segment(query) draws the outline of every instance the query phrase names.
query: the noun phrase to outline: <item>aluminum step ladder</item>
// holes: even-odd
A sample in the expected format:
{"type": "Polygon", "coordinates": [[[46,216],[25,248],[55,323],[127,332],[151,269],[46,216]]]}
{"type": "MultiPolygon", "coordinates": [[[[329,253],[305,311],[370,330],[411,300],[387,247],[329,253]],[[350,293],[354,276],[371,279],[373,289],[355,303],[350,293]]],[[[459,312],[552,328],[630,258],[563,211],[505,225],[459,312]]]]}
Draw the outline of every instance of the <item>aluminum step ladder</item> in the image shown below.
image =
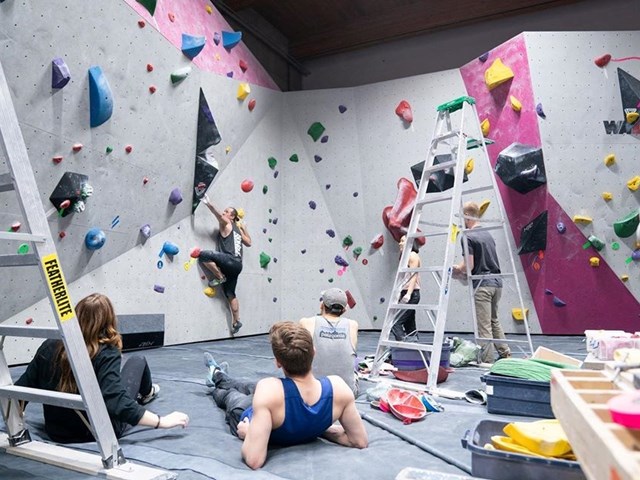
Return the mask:
{"type": "Polygon", "coordinates": [[[47,327],[8,325],[0,324],[0,406],[8,434],[0,437],[0,446],[4,446],[7,452],[87,473],[105,474],[110,478],[135,478],[146,479],[175,478],[175,474],[132,464],[126,461],[114,432],[83,338],[52,237],[11,97],[4,71],[0,63],[0,139],[9,172],[0,174],[0,192],[15,191],[26,229],[32,233],[0,232],[0,241],[29,242],[31,253],[0,255],[0,267],[38,267],[45,283],[57,326],[47,327]],[[13,384],[3,347],[6,336],[62,339],[80,394],[72,394],[17,386],[13,384]],[[69,408],[86,414],[99,448],[101,458],[98,463],[87,457],[98,457],[64,448],[32,441],[22,417],[22,404],[27,401],[69,408]]]}
{"type": "Polygon", "coordinates": [[[500,277],[513,281],[524,318],[523,324],[527,339],[506,339],[499,342],[514,344],[526,352],[533,353],[528,321],[516,269],[509,226],[486,147],[491,141],[483,137],[474,98],[464,96],[437,107],[436,123],[427,158],[422,172],[412,216],[407,231],[407,240],[402,252],[371,372],[370,379],[376,381],[387,379],[380,376],[381,367],[393,348],[418,351],[428,373],[426,385],[397,381],[390,382],[404,387],[437,393],[436,384],[441,357],[452,283],[452,273],[457,246],[463,244],[465,258],[468,258],[468,245],[464,240],[468,232],[464,225],[464,216],[462,211],[463,199],[475,194],[492,192],[499,211],[499,219],[482,219],[482,226],[474,228],[474,232],[482,230],[500,230],[508,251],[510,272],[487,275],[471,275],[469,262],[465,262],[467,266],[468,294],[471,306],[475,341],[479,342],[493,340],[478,336],[474,298],[473,280],[479,280],[500,277]],[[406,310],[424,311],[433,329],[433,344],[390,339],[392,328],[406,310]],[[398,302],[406,273],[427,273],[432,277],[438,291],[437,302],[412,304],[398,302]],[[414,239],[423,238],[433,240],[439,237],[444,244],[443,264],[412,268],[407,266],[414,239]],[[468,189],[464,184],[465,169],[468,165],[469,151],[475,149],[473,167],[476,176],[483,167],[489,179],[477,186],[468,189]],[[440,172],[454,172],[453,185],[441,191],[428,191],[430,177],[440,172]],[[429,209],[443,209],[448,220],[438,222],[429,219],[429,209]],[[454,129],[450,114],[460,112],[459,129],[454,129]]]}

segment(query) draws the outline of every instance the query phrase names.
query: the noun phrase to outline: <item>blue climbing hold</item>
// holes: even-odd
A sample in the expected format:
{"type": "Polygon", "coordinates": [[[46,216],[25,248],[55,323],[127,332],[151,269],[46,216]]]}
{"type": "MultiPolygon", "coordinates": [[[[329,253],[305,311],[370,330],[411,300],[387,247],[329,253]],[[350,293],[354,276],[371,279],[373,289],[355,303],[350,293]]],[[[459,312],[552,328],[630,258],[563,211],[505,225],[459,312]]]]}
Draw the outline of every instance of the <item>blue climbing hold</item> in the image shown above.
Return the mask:
{"type": "Polygon", "coordinates": [[[205,46],[206,38],[203,36],[195,36],[183,33],[182,36],[182,44],[181,49],[184,55],[191,59],[195,58],[202,50],[205,46]]]}
{"type": "Polygon", "coordinates": [[[562,300],[556,296],[554,296],[553,301],[554,305],[558,307],[562,307],[566,306],[566,303],[562,300]]]}
{"type": "Polygon", "coordinates": [[[100,66],[93,66],[88,69],[89,77],[90,105],[90,127],[96,127],[106,122],[111,117],[113,110],[113,96],[108,82],[100,66]]]}
{"type": "Polygon", "coordinates": [[[90,250],[97,250],[103,247],[106,241],[106,237],[104,231],[97,228],[93,228],[89,230],[85,236],[85,246],[90,250]]]}
{"type": "Polygon", "coordinates": [[[222,44],[225,49],[230,50],[236,46],[240,42],[242,38],[242,32],[234,32],[222,31],[222,44]]]}
{"type": "Polygon", "coordinates": [[[162,252],[166,254],[171,256],[176,255],[179,253],[179,247],[171,242],[166,241],[163,245],[162,250],[162,252]]]}
{"type": "Polygon", "coordinates": [[[478,60],[483,63],[486,62],[489,56],[489,52],[486,52],[484,53],[478,57],[478,60]]]}
{"type": "Polygon", "coordinates": [[[70,72],[68,67],[63,59],[58,57],[52,60],[52,89],[62,89],[70,80],[70,72]]]}

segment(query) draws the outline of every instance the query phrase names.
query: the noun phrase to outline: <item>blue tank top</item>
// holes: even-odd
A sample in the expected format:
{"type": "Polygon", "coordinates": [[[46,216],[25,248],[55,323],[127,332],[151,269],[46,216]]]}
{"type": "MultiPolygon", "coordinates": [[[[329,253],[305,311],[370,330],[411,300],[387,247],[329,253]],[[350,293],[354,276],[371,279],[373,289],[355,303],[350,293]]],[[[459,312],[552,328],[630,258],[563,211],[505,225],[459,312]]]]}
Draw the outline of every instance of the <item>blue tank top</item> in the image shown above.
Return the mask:
{"type": "MultiPolygon", "coordinates": [[[[310,442],[323,434],[333,423],[333,386],[327,377],[318,378],[322,386],[320,399],[313,405],[309,406],[305,404],[294,381],[288,378],[281,378],[284,390],[285,402],[285,418],[283,424],[271,432],[269,443],[285,446],[295,445],[310,442]]],[[[240,421],[246,418],[252,419],[253,408],[249,407],[243,412],[240,421]]]]}

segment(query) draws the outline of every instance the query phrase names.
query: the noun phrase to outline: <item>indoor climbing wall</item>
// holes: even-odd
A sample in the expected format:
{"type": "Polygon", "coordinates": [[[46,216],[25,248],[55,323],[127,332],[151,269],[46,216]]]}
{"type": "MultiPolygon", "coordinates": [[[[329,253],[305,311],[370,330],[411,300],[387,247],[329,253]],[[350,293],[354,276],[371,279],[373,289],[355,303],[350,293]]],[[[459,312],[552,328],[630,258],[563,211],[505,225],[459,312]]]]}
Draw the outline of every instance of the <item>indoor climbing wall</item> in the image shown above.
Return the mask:
{"type": "Polygon", "coordinates": [[[586,329],[608,328],[635,331],[640,307],[638,300],[638,239],[638,163],[634,156],[638,140],[635,111],[638,107],[638,95],[640,64],[637,58],[612,62],[599,67],[608,59],[602,55],[610,53],[617,59],[632,57],[639,38],[637,32],[618,33],[562,33],[522,34],[465,65],[461,70],[469,94],[477,98],[479,115],[490,126],[487,135],[496,142],[489,147],[516,243],[522,245],[529,234],[537,229],[538,239],[520,258],[542,331],[546,333],[581,333],[586,329]]]}

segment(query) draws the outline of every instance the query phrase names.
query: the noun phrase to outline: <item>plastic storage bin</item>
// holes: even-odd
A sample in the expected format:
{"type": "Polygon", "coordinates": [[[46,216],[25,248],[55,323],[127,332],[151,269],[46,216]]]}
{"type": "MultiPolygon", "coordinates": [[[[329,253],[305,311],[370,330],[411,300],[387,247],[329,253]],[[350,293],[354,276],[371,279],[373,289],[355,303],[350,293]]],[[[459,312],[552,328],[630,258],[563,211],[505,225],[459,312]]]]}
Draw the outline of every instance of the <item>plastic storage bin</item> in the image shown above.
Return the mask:
{"type": "Polygon", "coordinates": [[[542,458],[497,450],[484,449],[484,445],[491,442],[491,436],[498,435],[504,435],[503,428],[508,422],[489,420],[483,420],[478,423],[473,431],[467,431],[465,435],[461,440],[462,446],[472,453],[472,476],[496,480],[532,480],[551,479],[574,480],[585,480],[586,478],[578,462],[563,460],[542,458]]]}
{"type": "MultiPolygon", "coordinates": [[[[399,370],[413,370],[424,369],[425,365],[419,351],[399,348],[391,348],[392,364],[399,370]]],[[[440,366],[447,369],[450,365],[450,361],[451,345],[448,343],[443,343],[441,353],[440,366]]],[[[423,352],[426,356],[427,360],[429,360],[430,356],[429,352],[423,352]]]]}
{"type": "Polygon", "coordinates": [[[550,403],[550,382],[527,380],[492,374],[486,374],[481,377],[482,381],[486,383],[487,407],[489,413],[509,414],[545,418],[554,418],[550,403]]]}

